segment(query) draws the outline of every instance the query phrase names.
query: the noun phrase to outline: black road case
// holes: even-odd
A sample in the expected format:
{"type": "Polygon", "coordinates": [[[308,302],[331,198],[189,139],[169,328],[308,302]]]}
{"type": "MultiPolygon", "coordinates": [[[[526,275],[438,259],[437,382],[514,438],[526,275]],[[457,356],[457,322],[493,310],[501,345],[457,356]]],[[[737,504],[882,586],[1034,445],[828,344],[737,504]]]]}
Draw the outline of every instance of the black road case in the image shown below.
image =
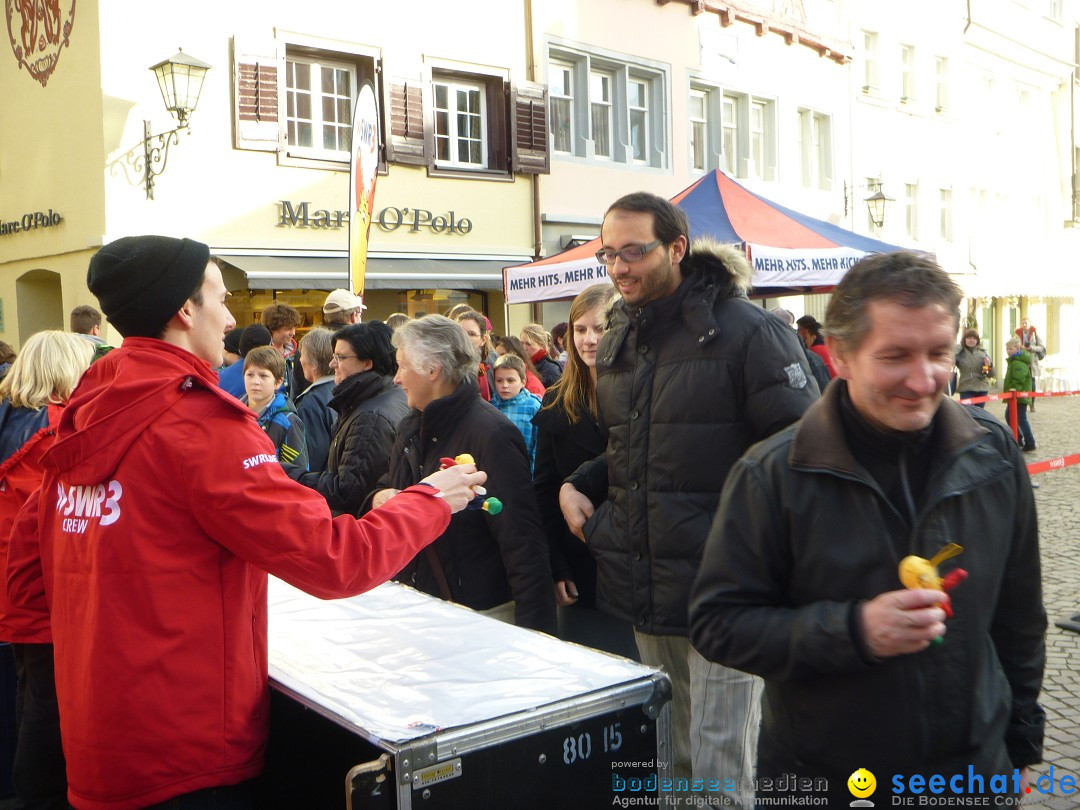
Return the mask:
{"type": "Polygon", "coordinates": [[[660,788],[669,772],[670,682],[665,674],[640,664],[499,622],[393,583],[353,599],[323,602],[272,579],[270,589],[270,668],[272,691],[271,733],[266,772],[257,790],[257,807],[354,808],[358,810],[553,808],[599,808],[626,797],[636,804],[664,804],[660,788]]]}

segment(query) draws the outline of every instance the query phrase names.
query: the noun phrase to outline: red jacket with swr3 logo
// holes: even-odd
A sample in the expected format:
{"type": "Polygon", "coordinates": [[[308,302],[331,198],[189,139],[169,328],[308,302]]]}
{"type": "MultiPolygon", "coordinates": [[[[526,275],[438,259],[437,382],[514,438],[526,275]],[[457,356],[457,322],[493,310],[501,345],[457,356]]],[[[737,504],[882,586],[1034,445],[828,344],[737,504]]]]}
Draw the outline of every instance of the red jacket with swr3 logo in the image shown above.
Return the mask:
{"type": "Polygon", "coordinates": [[[6,577],[10,599],[25,609],[51,610],[61,728],[68,765],[69,801],[77,808],[120,810],[146,806],[198,789],[241,782],[261,771],[268,724],[266,571],[322,599],[354,595],[385,581],[448,526],[450,509],[429,487],[411,488],[359,521],[347,516],[333,518],[320,494],[290,480],[277,463],[272,445],[248,410],[218,388],[211,367],[183,349],[154,339],[128,339],[89,370],[64,411],[53,447],[43,457],[43,486],[19,514],[12,537],[6,577]]]}

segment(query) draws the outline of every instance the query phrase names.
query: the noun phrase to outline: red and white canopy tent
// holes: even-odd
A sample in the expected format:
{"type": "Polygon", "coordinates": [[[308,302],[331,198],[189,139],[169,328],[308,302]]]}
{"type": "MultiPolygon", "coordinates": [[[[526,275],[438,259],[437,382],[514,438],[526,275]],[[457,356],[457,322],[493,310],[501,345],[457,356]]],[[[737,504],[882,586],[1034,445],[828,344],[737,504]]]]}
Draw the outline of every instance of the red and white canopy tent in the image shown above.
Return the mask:
{"type": "MultiPolygon", "coordinates": [[[[742,244],[754,268],[753,284],[755,295],[779,295],[787,293],[822,292],[836,285],[853,263],[867,254],[897,251],[897,247],[790,210],[751,192],[716,169],[671,199],[689,216],[691,238],[708,234],[720,242],[742,244]]],[[[592,284],[608,280],[606,267],[594,257],[602,241],[598,238],[536,262],[503,268],[504,292],[507,305],[571,298],[592,284]]]]}

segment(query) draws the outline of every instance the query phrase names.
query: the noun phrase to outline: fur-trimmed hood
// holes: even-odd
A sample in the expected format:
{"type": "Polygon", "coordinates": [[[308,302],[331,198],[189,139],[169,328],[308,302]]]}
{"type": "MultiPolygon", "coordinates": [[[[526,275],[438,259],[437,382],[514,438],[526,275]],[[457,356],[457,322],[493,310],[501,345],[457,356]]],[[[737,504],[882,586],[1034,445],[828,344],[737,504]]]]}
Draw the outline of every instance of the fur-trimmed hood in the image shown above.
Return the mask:
{"type": "Polygon", "coordinates": [[[751,289],[752,267],[744,252],[734,244],[720,242],[711,237],[698,237],[691,242],[689,251],[681,266],[685,277],[697,272],[703,275],[715,275],[723,293],[730,295],[747,295],[751,289]]]}

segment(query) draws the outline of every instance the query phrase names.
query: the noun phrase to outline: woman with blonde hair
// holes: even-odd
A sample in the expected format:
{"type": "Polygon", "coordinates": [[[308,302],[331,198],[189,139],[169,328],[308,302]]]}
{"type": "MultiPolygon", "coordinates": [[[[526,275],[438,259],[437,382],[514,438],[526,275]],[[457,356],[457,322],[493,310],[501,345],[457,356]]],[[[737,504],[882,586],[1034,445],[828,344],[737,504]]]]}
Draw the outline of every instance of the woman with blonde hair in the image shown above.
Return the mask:
{"type": "Polygon", "coordinates": [[[595,604],[596,565],[586,546],[570,533],[559,506],[559,487],[583,463],[603,453],[606,445],[599,428],[596,398],[596,357],[598,344],[606,328],[607,308],[617,294],[610,283],[592,285],[578,295],[571,304],[566,342],[567,362],[561,378],[545,395],[542,408],[532,419],[538,429],[534,476],[534,486],[548,540],[557,602],[560,638],[637,659],[637,653],[632,627],[598,611],[595,604]]]}
{"type": "MultiPolygon", "coordinates": [[[[40,484],[43,476],[41,456],[52,446],[62,410],[94,356],[94,346],[75,334],[46,330],[33,335],[26,341],[0,386],[0,560],[8,557],[7,541],[19,509],[40,484]]],[[[54,678],[51,627],[36,614],[22,614],[8,602],[5,589],[0,587],[0,639],[10,642],[16,661],[17,685],[16,693],[17,745],[12,775],[15,792],[23,807],[67,807],[65,765],[61,744],[54,678]]]]}
{"type": "Polygon", "coordinates": [[[545,388],[553,386],[560,378],[562,374],[562,368],[557,361],[558,353],[551,335],[539,324],[533,323],[527,325],[521,330],[520,339],[545,388]]]}

